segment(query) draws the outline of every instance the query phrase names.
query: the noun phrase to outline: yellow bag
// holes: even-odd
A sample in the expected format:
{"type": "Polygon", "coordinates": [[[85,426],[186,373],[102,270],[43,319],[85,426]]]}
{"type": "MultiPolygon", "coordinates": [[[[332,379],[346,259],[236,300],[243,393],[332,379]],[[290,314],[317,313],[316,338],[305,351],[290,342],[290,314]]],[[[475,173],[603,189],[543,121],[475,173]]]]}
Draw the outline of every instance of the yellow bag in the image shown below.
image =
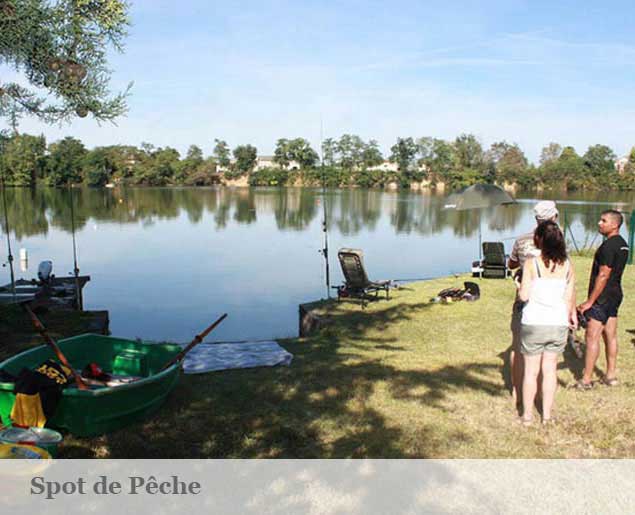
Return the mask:
{"type": "Polygon", "coordinates": [[[15,389],[16,395],[15,402],[10,415],[13,424],[24,427],[44,427],[46,422],[53,414],[61,397],[62,389],[68,384],[71,374],[71,370],[60,363],[49,359],[34,370],[22,369],[15,382],[15,389]]]}
{"type": "Polygon", "coordinates": [[[17,393],[13,407],[10,414],[10,417],[14,425],[25,427],[44,427],[46,421],[46,417],[43,411],[41,399],[39,393],[31,395],[22,393],[17,393]]]}

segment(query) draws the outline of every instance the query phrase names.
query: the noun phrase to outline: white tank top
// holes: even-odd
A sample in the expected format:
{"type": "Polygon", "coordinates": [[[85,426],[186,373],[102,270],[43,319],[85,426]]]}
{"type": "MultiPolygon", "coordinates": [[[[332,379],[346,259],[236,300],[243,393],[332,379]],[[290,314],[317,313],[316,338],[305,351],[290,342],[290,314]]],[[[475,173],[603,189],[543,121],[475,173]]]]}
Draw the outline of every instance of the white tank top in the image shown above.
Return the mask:
{"type": "Polygon", "coordinates": [[[536,258],[534,261],[536,268],[537,276],[532,282],[530,287],[529,298],[523,310],[521,324],[529,325],[568,326],[568,307],[565,298],[570,263],[567,259],[564,277],[560,278],[541,277],[540,269],[536,258]]]}

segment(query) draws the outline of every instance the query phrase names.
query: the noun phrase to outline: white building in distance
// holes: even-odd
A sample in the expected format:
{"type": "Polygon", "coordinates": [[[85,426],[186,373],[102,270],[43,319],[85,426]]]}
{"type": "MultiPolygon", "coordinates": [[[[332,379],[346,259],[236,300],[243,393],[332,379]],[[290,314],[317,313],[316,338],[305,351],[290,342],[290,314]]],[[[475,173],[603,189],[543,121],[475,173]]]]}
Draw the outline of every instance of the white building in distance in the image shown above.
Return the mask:
{"type": "Polygon", "coordinates": [[[380,164],[369,168],[369,170],[375,170],[383,172],[398,172],[399,170],[398,164],[387,160],[385,160],[380,164]]]}
{"type": "Polygon", "coordinates": [[[300,170],[300,164],[293,160],[286,166],[281,166],[274,161],[274,156],[258,156],[254,167],[254,171],[257,171],[268,168],[280,168],[289,171],[300,170]]]}
{"type": "Polygon", "coordinates": [[[625,173],[624,172],[629,159],[629,155],[626,155],[616,159],[615,163],[615,167],[619,174],[625,173]]]}

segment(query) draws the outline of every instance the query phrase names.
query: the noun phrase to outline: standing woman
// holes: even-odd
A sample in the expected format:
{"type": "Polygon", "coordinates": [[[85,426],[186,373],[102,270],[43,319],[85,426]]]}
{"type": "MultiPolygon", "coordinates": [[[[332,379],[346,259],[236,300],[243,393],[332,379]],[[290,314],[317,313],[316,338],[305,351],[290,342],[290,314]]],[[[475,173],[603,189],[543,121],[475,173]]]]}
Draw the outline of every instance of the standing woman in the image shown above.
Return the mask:
{"type": "Polygon", "coordinates": [[[533,407],[537,389],[537,379],[542,370],[542,421],[547,424],[551,419],[551,415],[557,383],[556,369],[558,357],[564,350],[567,340],[569,327],[577,327],[574,271],[567,256],[564,235],[556,223],[549,221],[540,224],[535,230],[534,242],[541,256],[528,258],[523,265],[523,276],[519,291],[519,298],[527,303],[523,310],[521,325],[521,352],[524,356],[525,366],[523,381],[523,414],[520,421],[525,425],[530,425],[533,420],[533,407]]]}

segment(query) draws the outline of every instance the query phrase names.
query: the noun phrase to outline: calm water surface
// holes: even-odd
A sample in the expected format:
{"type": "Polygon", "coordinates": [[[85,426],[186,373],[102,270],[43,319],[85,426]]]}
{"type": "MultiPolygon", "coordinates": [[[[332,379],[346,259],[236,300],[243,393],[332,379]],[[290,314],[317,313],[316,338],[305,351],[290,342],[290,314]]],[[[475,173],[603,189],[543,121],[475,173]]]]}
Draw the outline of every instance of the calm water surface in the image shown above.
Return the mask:
{"type": "MultiPolygon", "coordinates": [[[[326,297],[322,230],[323,204],[326,200],[332,285],[343,281],[336,254],[339,247],[363,248],[369,276],[378,279],[418,279],[466,271],[478,254],[479,211],[456,212],[444,209],[444,197],[414,192],[386,192],[370,190],[328,190],[325,200],[318,189],[150,189],[74,190],[76,236],[80,271],[92,277],[85,291],[85,309],[108,309],[111,317],[111,330],[114,335],[161,340],[188,341],[220,314],[227,311],[230,317],[214,332],[214,340],[259,339],[297,335],[298,304],[326,297]]],[[[70,198],[67,190],[43,189],[9,189],[7,193],[10,233],[17,277],[34,278],[40,260],[52,259],[56,276],[68,275],[73,270],[70,198]],[[19,248],[28,250],[29,264],[20,271],[19,248]]],[[[633,195],[601,194],[586,196],[543,195],[557,200],[578,245],[597,243],[596,224],[600,211],[612,205],[630,212],[633,195]]],[[[483,210],[480,217],[484,241],[504,241],[508,253],[515,237],[533,228],[532,209],[536,194],[520,195],[516,205],[483,210]]],[[[0,269],[2,285],[10,281],[8,266],[0,269]]],[[[6,238],[3,232],[0,255],[6,261],[6,238]]]]}

